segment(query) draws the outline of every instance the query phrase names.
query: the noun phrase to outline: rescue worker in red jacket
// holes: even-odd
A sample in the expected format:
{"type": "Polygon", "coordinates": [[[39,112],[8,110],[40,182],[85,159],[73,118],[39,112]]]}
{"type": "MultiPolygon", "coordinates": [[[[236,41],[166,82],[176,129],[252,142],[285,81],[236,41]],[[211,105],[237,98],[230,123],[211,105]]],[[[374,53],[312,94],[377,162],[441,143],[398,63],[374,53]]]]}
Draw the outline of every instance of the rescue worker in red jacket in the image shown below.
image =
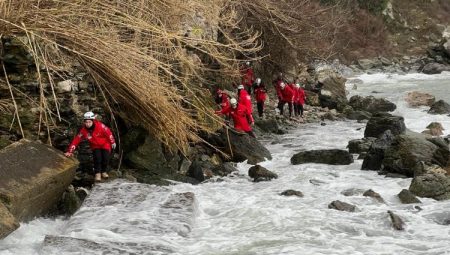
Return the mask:
{"type": "Polygon", "coordinates": [[[289,117],[292,117],[293,106],[294,98],[294,91],[288,86],[283,82],[280,84],[281,101],[279,101],[278,108],[280,112],[280,115],[283,115],[284,111],[284,106],[287,102],[288,105],[289,111],[289,117]]]}
{"type": "Polygon", "coordinates": [[[241,69],[242,80],[241,82],[244,86],[249,95],[251,95],[251,89],[253,84],[255,80],[254,72],[250,65],[250,62],[246,62],[245,67],[244,65],[241,69]]]}
{"type": "Polygon", "coordinates": [[[282,72],[280,72],[275,80],[272,81],[272,83],[275,89],[279,102],[282,101],[281,86],[280,86],[284,81],[284,76],[282,72]]]}
{"type": "Polygon", "coordinates": [[[257,78],[254,87],[254,91],[257,104],[258,115],[261,119],[263,117],[264,109],[264,104],[267,98],[266,89],[264,85],[261,81],[261,78],[257,78]]]}
{"type": "Polygon", "coordinates": [[[216,103],[220,105],[221,109],[222,109],[226,108],[230,106],[229,98],[228,96],[223,90],[219,89],[218,89],[216,93],[216,97],[215,99],[216,103]]]}
{"type": "Polygon", "coordinates": [[[306,101],[306,96],[305,92],[302,87],[298,82],[295,86],[296,91],[295,92],[294,109],[296,117],[297,116],[303,117],[304,107],[304,105],[306,101]]]}
{"type": "Polygon", "coordinates": [[[248,93],[244,88],[244,87],[242,84],[237,87],[238,91],[237,93],[238,97],[238,103],[248,108],[249,113],[252,114],[253,112],[252,104],[250,95],[248,93]]]}
{"type": "Polygon", "coordinates": [[[95,181],[101,181],[101,178],[108,178],[108,166],[111,152],[116,146],[115,140],[113,134],[107,126],[101,122],[95,119],[96,115],[92,112],[86,112],[84,115],[84,121],[83,126],[73,140],[69,146],[64,156],[71,157],[79,144],[83,140],[87,140],[93,153],[94,166],[95,176],[95,181]]]}
{"type": "Polygon", "coordinates": [[[233,119],[234,127],[237,131],[244,132],[250,135],[251,136],[256,138],[255,134],[253,133],[252,128],[251,126],[254,124],[254,120],[251,113],[248,110],[248,108],[240,103],[238,103],[236,99],[232,98],[230,101],[231,106],[227,108],[220,111],[216,111],[216,114],[227,115],[228,115],[233,119]]]}

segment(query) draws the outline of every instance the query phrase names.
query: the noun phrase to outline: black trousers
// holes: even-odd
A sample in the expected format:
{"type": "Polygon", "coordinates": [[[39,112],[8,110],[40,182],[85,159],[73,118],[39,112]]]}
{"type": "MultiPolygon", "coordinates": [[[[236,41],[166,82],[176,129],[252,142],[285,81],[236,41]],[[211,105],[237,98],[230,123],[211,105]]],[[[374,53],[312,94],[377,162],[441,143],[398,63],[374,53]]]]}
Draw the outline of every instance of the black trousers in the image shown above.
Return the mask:
{"type": "Polygon", "coordinates": [[[244,88],[245,86],[245,89],[248,93],[250,96],[252,93],[251,94],[252,90],[252,86],[246,86],[245,84],[244,88]]]}
{"type": "Polygon", "coordinates": [[[263,117],[264,107],[264,102],[257,102],[257,108],[259,117],[263,117]]]}
{"type": "Polygon", "coordinates": [[[303,105],[301,104],[294,104],[294,111],[296,116],[300,116],[303,117],[303,110],[304,112],[303,105]]]}
{"type": "Polygon", "coordinates": [[[284,113],[284,106],[287,102],[288,105],[289,111],[289,117],[292,117],[293,105],[291,102],[281,101],[280,100],[278,104],[278,108],[280,111],[280,115],[283,115],[284,113]]]}
{"type": "Polygon", "coordinates": [[[256,138],[256,136],[253,131],[247,131],[246,133],[250,136],[254,138],[256,138]]]}
{"type": "Polygon", "coordinates": [[[110,156],[110,152],[108,150],[102,149],[94,149],[93,151],[94,171],[96,173],[103,173],[108,172],[108,168],[110,156]]]}

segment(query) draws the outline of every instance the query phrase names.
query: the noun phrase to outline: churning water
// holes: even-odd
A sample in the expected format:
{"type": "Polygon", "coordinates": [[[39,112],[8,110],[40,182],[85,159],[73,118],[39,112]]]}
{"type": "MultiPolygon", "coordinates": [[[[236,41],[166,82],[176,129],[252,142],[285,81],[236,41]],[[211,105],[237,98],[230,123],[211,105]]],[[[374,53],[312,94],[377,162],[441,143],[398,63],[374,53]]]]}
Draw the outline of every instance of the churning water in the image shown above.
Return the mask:
{"type": "MultiPolygon", "coordinates": [[[[450,254],[450,227],[441,223],[450,218],[450,201],[437,201],[423,198],[420,211],[413,205],[402,205],[396,195],[409,186],[411,179],[386,178],[372,171],[360,171],[362,161],[358,160],[348,166],[334,166],[318,164],[290,165],[290,157],[295,153],[302,150],[333,148],[345,149],[349,140],[363,137],[364,124],[348,121],[344,122],[330,122],[325,126],[314,124],[305,125],[274,141],[264,141],[274,157],[261,165],[277,173],[279,178],[270,182],[252,183],[247,175],[249,165],[242,163],[238,165],[239,173],[225,178],[220,182],[211,182],[196,186],[180,184],[162,188],[148,185],[116,181],[98,186],[79,211],[68,220],[38,219],[23,225],[10,236],[0,242],[0,254],[214,254],[435,254],[450,254]],[[331,210],[326,207],[335,199],[356,205],[358,209],[353,213],[331,210]],[[406,231],[394,231],[386,210],[392,210],[406,222],[406,231]],[[381,194],[386,203],[382,203],[361,194],[369,188],[381,194]],[[287,189],[301,190],[305,197],[283,197],[278,194],[287,189]],[[340,192],[354,188],[355,196],[344,196],[340,192]]],[[[408,91],[422,91],[432,93],[439,99],[450,101],[450,73],[440,75],[428,76],[419,74],[399,75],[362,75],[356,80],[350,80],[348,87],[352,94],[371,95],[387,98],[397,104],[398,108],[395,113],[404,116],[408,128],[420,132],[432,121],[442,122],[447,135],[450,128],[450,117],[443,115],[428,115],[425,108],[409,109],[403,99],[408,91]],[[351,83],[357,83],[356,91],[351,83]]]]}

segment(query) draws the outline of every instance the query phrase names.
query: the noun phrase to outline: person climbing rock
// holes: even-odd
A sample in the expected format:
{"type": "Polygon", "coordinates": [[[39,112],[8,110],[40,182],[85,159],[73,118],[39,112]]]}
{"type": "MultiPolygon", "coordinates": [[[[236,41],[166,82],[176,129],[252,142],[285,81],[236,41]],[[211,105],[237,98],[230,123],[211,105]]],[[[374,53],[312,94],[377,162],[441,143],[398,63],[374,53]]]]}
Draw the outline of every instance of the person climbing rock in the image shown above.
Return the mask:
{"type": "Polygon", "coordinates": [[[221,109],[228,108],[230,105],[229,98],[228,96],[223,90],[219,89],[216,92],[216,97],[215,99],[216,103],[220,105],[221,109]]]}
{"type": "Polygon", "coordinates": [[[246,62],[245,64],[246,65],[241,68],[242,81],[241,82],[244,86],[248,94],[251,95],[251,89],[253,84],[255,80],[254,72],[250,62],[246,62]]]}
{"type": "Polygon", "coordinates": [[[299,116],[303,118],[304,106],[304,105],[306,101],[306,96],[305,92],[302,87],[298,82],[296,85],[295,83],[295,90],[294,111],[296,116],[299,116]]]}
{"type": "Polygon", "coordinates": [[[93,154],[94,167],[95,175],[95,181],[101,181],[102,178],[108,178],[108,167],[111,151],[116,148],[116,145],[114,137],[110,129],[106,125],[99,121],[95,119],[96,115],[92,112],[86,112],[83,117],[84,117],[84,121],[82,126],[79,132],[74,138],[69,146],[67,151],[64,155],[68,157],[71,157],[79,144],[83,139],[88,141],[93,154]]]}
{"type": "Polygon", "coordinates": [[[264,104],[266,100],[267,96],[265,85],[262,83],[261,78],[257,78],[255,83],[254,86],[254,91],[257,104],[258,115],[261,119],[263,117],[264,111],[264,104]]]}
{"type": "Polygon", "coordinates": [[[294,98],[294,91],[288,86],[283,82],[281,83],[280,84],[280,95],[281,99],[278,104],[278,108],[280,112],[280,116],[284,114],[284,106],[287,102],[289,110],[289,117],[292,117],[293,106],[294,98]]]}
{"type": "Polygon", "coordinates": [[[272,81],[272,83],[275,89],[277,97],[279,102],[282,101],[281,87],[281,83],[285,82],[284,76],[282,72],[280,72],[279,74],[278,72],[277,78],[272,81]]]}
{"type": "Polygon", "coordinates": [[[239,104],[243,105],[243,106],[247,107],[248,110],[251,115],[253,112],[252,104],[250,95],[248,93],[244,88],[244,84],[243,86],[242,84],[237,87],[238,91],[237,93],[238,97],[239,104]]]}
{"type": "Polygon", "coordinates": [[[254,124],[254,120],[251,113],[249,112],[247,107],[238,102],[235,98],[233,98],[229,101],[231,106],[227,108],[220,111],[216,111],[216,114],[223,115],[229,115],[233,119],[234,127],[235,130],[240,132],[244,132],[255,138],[256,138],[255,134],[253,133],[252,128],[251,126],[254,124]]]}

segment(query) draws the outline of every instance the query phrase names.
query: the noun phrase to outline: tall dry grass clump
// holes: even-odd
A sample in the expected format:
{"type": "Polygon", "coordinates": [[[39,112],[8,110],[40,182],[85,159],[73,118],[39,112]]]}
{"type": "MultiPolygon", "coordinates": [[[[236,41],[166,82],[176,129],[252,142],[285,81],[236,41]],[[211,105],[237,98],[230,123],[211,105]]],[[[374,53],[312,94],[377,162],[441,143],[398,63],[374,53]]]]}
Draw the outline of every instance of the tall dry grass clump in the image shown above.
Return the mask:
{"type": "Polygon", "coordinates": [[[40,105],[42,122],[48,126],[53,121],[54,111],[49,110],[49,97],[55,97],[52,80],[56,77],[63,76],[70,59],[76,59],[92,76],[97,86],[103,94],[111,108],[123,118],[144,127],[170,148],[185,149],[189,141],[199,141],[198,131],[211,131],[211,127],[205,119],[204,115],[213,118],[204,98],[207,94],[201,86],[205,72],[233,75],[237,69],[236,55],[251,55],[260,49],[256,41],[258,35],[248,30],[236,34],[236,12],[223,12],[224,0],[213,1],[197,0],[66,0],[0,0],[0,35],[20,35],[25,38],[24,43],[34,57],[40,85],[41,100],[40,105]],[[182,32],[184,23],[193,17],[199,12],[207,21],[212,22],[218,27],[221,40],[205,36],[200,27],[193,32],[197,35],[189,36],[182,32]],[[198,56],[218,65],[221,69],[211,70],[198,56]],[[51,86],[50,92],[43,87],[46,80],[51,86]],[[203,120],[199,121],[201,115],[203,120]]]}

